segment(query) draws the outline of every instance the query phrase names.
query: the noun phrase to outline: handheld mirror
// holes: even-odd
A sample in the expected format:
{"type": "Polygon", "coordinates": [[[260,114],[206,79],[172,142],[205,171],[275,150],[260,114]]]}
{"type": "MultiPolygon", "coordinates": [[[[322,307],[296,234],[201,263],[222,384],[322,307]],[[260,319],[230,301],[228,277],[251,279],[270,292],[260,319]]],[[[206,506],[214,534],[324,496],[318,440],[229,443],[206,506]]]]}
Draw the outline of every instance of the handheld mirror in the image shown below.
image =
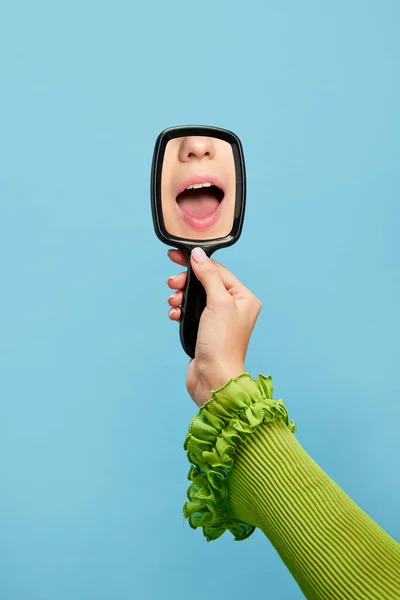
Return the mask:
{"type": "Polygon", "coordinates": [[[232,245],[240,237],[245,213],[245,167],[241,142],[235,134],[223,129],[206,126],[184,126],[166,129],[157,138],[153,158],[151,178],[151,198],[153,222],[156,234],[161,241],[184,252],[188,260],[188,276],[181,309],[180,337],[183,348],[190,357],[194,359],[199,321],[206,304],[205,290],[192,270],[190,262],[191,249],[199,245],[209,258],[215,250],[232,245]]]}

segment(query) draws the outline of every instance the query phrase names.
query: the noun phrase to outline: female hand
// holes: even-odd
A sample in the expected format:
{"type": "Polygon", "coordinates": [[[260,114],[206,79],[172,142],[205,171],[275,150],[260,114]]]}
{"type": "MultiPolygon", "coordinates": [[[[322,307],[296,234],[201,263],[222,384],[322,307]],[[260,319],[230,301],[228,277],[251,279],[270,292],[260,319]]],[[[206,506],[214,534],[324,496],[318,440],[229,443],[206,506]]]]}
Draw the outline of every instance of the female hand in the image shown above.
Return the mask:
{"type": "MultiPolygon", "coordinates": [[[[261,309],[261,301],[231,273],[217,262],[206,257],[202,250],[196,249],[191,254],[191,264],[195,274],[204,287],[207,295],[207,303],[200,320],[195,354],[195,358],[190,361],[186,381],[187,391],[199,407],[210,399],[212,391],[218,389],[230,380],[247,371],[244,364],[250,337],[261,309]]],[[[167,280],[168,286],[177,291],[167,299],[171,307],[169,314],[170,320],[180,321],[183,292],[186,283],[187,273],[183,272],[167,280]]],[[[187,267],[186,257],[180,250],[169,250],[168,254],[172,262],[187,267]]]]}

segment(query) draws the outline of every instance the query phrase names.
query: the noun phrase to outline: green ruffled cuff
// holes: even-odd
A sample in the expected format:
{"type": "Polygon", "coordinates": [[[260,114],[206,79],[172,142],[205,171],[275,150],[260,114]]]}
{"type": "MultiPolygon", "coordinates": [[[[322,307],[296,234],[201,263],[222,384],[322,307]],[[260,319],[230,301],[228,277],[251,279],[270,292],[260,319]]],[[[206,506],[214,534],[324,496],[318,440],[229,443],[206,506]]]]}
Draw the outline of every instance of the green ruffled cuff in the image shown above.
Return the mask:
{"type": "Polygon", "coordinates": [[[188,489],[187,496],[189,501],[184,504],[184,514],[192,528],[202,527],[204,535],[208,542],[217,539],[228,529],[237,541],[244,540],[252,534],[255,527],[246,523],[238,521],[231,516],[229,507],[227,479],[234,463],[234,455],[238,444],[247,440],[249,436],[262,423],[270,423],[280,418],[294,434],[295,423],[289,420],[287,411],[282,400],[272,400],[273,389],[271,378],[260,374],[256,382],[247,372],[211,394],[212,398],[200,408],[198,413],[191,422],[184,446],[191,466],[187,478],[192,482],[188,489]]]}

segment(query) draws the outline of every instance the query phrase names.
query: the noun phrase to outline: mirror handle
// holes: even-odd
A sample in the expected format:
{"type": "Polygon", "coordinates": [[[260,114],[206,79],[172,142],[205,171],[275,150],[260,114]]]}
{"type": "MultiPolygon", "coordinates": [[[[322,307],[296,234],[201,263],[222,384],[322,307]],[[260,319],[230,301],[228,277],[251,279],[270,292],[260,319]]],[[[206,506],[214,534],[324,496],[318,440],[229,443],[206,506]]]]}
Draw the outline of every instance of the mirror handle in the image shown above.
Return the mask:
{"type": "Polygon", "coordinates": [[[188,258],[187,283],[184,292],[181,310],[180,333],[180,337],[183,348],[190,358],[194,358],[199,324],[200,318],[206,305],[206,293],[204,288],[194,273],[192,268],[189,254],[188,258]]]}

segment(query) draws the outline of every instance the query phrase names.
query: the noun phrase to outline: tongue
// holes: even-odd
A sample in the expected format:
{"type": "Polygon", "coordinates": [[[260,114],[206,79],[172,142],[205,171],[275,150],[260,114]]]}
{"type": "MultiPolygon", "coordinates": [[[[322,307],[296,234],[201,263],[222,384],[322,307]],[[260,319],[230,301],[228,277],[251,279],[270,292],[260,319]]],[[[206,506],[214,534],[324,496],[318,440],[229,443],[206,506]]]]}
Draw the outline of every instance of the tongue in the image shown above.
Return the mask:
{"type": "Polygon", "coordinates": [[[197,193],[195,198],[192,194],[181,194],[178,202],[181,209],[190,216],[197,218],[204,218],[216,210],[219,205],[219,201],[214,197],[206,192],[202,192],[201,194],[197,193]]]}

